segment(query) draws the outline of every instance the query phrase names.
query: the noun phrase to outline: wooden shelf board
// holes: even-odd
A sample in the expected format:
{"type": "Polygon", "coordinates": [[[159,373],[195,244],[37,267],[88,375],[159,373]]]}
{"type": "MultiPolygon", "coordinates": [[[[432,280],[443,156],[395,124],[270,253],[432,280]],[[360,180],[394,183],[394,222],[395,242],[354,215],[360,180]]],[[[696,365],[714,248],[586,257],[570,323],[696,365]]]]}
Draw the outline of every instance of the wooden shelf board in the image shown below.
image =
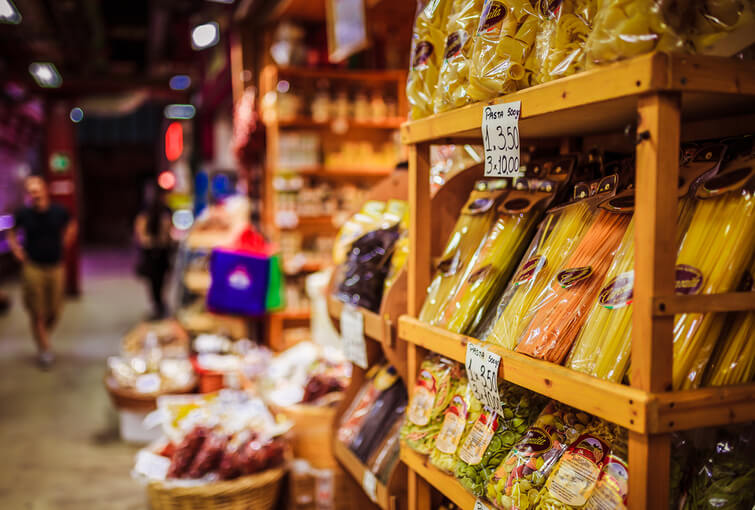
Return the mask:
{"type": "Polygon", "coordinates": [[[286,67],[278,67],[277,69],[279,78],[327,79],[338,80],[364,81],[368,82],[383,81],[398,81],[403,82],[406,78],[406,71],[402,70],[380,70],[358,69],[320,68],[286,67]]]}
{"type": "Polygon", "coordinates": [[[310,217],[304,216],[298,218],[298,224],[293,227],[288,227],[278,226],[278,229],[282,231],[302,231],[322,233],[336,232],[340,228],[333,224],[333,216],[314,216],[310,217]]]}
{"type": "Polygon", "coordinates": [[[317,177],[335,179],[343,178],[366,177],[382,178],[386,177],[392,173],[394,169],[388,168],[364,168],[330,167],[318,165],[310,167],[304,167],[287,171],[278,170],[275,175],[317,177]]]}
{"type": "MultiPolygon", "coordinates": [[[[334,121],[326,121],[322,122],[306,117],[278,120],[276,125],[280,128],[330,128],[334,121]]],[[[396,130],[401,128],[402,120],[392,120],[388,120],[372,122],[370,121],[364,122],[351,120],[347,120],[348,129],[375,129],[396,130]]],[[[271,125],[271,123],[266,124],[271,125]]]]}
{"type": "Polygon", "coordinates": [[[671,316],[681,313],[693,313],[739,311],[755,311],[755,292],[730,292],[732,293],[688,295],[677,295],[655,298],[653,306],[654,314],[658,316],[671,316]]]}
{"type": "MultiPolygon", "coordinates": [[[[362,486],[364,474],[367,469],[357,457],[343,443],[336,439],[334,442],[334,453],[335,457],[344,468],[360,486],[362,486]]],[[[377,480],[376,492],[377,498],[376,504],[382,509],[387,510],[390,508],[390,499],[387,487],[377,480]]]]}
{"type": "Polygon", "coordinates": [[[648,394],[640,390],[619,384],[597,379],[561,366],[535,359],[471,338],[428,325],[412,317],[402,316],[399,321],[399,337],[409,342],[464,364],[467,343],[474,342],[501,356],[499,377],[508,381],[620,425],[636,432],[647,433],[647,405],[650,398],[648,394]]]}
{"type": "Polygon", "coordinates": [[[310,309],[293,310],[285,309],[281,311],[273,312],[270,315],[272,319],[284,321],[304,320],[308,320],[310,317],[310,309]]]}
{"type": "Polygon", "coordinates": [[[755,111],[755,62],[716,57],[654,53],[594,69],[502,96],[487,102],[480,102],[461,108],[403,124],[401,130],[402,143],[411,144],[447,138],[481,138],[480,126],[484,107],[490,104],[523,101],[519,125],[521,137],[526,138],[564,136],[620,131],[637,122],[637,101],[641,95],[655,91],[677,91],[682,93],[682,116],[685,121],[713,115],[718,116],[755,111]]]}
{"type": "MultiPolygon", "coordinates": [[[[392,326],[390,321],[382,317],[377,313],[361,308],[357,308],[364,318],[364,332],[365,338],[371,339],[389,345],[391,340],[391,330],[392,326]]],[[[331,317],[337,322],[340,320],[341,313],[344,306],[344,303],[335,297],[331,295],[327,298],[328,307],[328,311],[331,317]]]]}
{"type": "Polygon", "coordinates": [[[400,455],[401,461],[405,463],[408,468],[415,472],[455,504],[462,510],[472,510],[475,505],[475,497],[467,491],[464,488],[454,477],[439,470],[429,463],[429,459],[402,445],[400,455]]]}
{"type": "Polygon", "coordinates": [[[663,433],[678,430],[685,430],[710,426],[724,425],[747,422],[755,420],[755,407],[753,403],[755,399],[755,383],[742,385],[707,388],[654,394],[649,415],[650,420],[648,426],[650,433],[663,433]]]}
{"type": "Polygon", "coordinates": [[[198,294],[206,294],[208,291],[211,284],[211,277],[208,271],[194,270],[189,270],[184,275],[184,284],[189,291],[198,294]]]}

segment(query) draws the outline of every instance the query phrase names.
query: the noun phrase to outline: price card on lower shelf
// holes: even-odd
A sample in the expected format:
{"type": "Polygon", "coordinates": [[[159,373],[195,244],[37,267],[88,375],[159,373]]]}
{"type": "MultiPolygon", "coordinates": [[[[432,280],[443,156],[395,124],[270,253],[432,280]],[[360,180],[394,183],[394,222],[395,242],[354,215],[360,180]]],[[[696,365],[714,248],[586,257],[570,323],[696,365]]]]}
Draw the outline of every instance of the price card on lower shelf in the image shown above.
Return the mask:
{"type": "Polygon", "coordinates": [[[498,373],[501,360],[500,356],[476,344],[469,342],[466,349],[465,364],[468,381],[476,398],[484,405],[500,413],[502,408],[500,397],[498,390],[498,373]]]}
{"type": "Polygon", "coordinates": [[[474,510],[490,510],[490,508],[488,506],[478,499],[475,502],[474,510]]]}
{"type": "Polygon", "coordinates": [[[484,176],[489,177],[514,177],[519,175],[520,165],[520,146],[518,122],[520,117],[521,107],[521,101],[491,105],[484,107],[481,127],[484,147],[484,176]]]}
{"type": "Polygon", "coordinates": [[[368,364],[364,332],[364,317],[356,307],[345,304],[342,309],[340,317],[340,326],[343,343],[344,354],[346,358],[361,368],[366,369],[368,364]]]}
{"type": "Polygon", "coordinates": [[[366,493],[373,502],[377,503],[377,480],[374,474],[370,470],[365,470],[362,481],[362,485],[366,493]]]}

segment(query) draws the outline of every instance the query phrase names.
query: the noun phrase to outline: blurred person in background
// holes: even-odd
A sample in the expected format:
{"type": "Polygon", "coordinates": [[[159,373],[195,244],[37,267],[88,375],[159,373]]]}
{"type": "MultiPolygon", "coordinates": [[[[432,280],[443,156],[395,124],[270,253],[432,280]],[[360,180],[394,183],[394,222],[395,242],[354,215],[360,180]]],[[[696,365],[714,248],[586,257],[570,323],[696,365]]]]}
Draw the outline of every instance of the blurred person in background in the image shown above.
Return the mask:
{"type": "Polygon", "coordinates": [[[153,306],[152,319],[159,319],[166,317],[167,309],[163,296],[164,285],[170,266],[172,243],[171,235],[172,215],[171,211],[166,204],[167,192],[161,188],[155,186],[149,205],[137,216],[134,227],[135,237],[139,247],[139,257],[137,267],[137,273],[148,280],[149,291],[153,306]]]}
{"type": "Polygon", "coordinates": [[[50,334],[59,317],[63,302],[64,284],[64,275],[63,260],[65,251],[70,247],[76,237],[77,225],[65,208],[60,205],[51,203],[46,183],[42,177],[33,175],[25,180],[25,189],[29,205],[22,207],[15,212],[14,227],[9,230],[8,241],[14,256],[21,262],[24,300],[30,316],[33,335],[37,346],[37,361],[42,368],[49,368],[55,360],[50,343],[50,334]],[[16,234],[19,229],[24,231],[24,242],[22,246],[19,242],[16,234]]]}

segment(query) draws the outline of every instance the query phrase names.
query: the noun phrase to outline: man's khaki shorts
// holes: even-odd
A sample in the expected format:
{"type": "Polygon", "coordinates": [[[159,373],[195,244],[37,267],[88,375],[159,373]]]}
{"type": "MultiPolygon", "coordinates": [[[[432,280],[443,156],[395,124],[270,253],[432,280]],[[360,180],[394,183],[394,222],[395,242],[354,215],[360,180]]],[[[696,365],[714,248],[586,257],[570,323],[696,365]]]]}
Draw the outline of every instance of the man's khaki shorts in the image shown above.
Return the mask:
{"type": "Polygon", "coordinates": [[[62,264],[53,266],[41,266],[27,261],[24,265],[22,273],[24,300],[29,311],[35,319],[42,319],[49,323],[56,322],[62,306],[64,289],[64,270],[62,264]]]}

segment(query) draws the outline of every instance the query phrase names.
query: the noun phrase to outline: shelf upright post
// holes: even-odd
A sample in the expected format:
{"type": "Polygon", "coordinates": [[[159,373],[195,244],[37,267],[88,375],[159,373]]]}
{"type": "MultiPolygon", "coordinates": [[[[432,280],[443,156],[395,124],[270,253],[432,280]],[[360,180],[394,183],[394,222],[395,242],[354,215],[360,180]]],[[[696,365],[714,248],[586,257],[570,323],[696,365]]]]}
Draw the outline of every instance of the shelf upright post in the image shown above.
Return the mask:
{"type": "MultiPolygon", "coordinates": [[[[631,384],[647,392],[659,393],[671,390],[673,350],[673,316],[656,317],[653,313],[653,297],[673,295],[675,286],[677,196],[681,98],[678,93],[658,92],[639,97],[636,160],[635,249],[634,305],[631,363],[631,384]]],[[[661,509],[668,507],[670,456],[670,434],[647,435],[629,431],[629,506],[630,510],[661,509]]]]}
{"type": "MultiPolygon", "coordinates": [[[[431,243],[429,238],[432,226],[430,200],[430,143],[422,143],[409,146],[409,207],[410,211],[409,234],[409,254],[407,263],[408,275],[407,288],[408,292],[407,307],[408,314],[413,317],[418,316],[430,280],[431,258],[431,243]]],[[[409,510],[431,510],[431,485],[411,469],[408,469],[408,494],[409,510]]],[[[416,378],[422,355],[421,349],[412,343],[407,343],[407,386],[410,392],[416,378]]]]}

